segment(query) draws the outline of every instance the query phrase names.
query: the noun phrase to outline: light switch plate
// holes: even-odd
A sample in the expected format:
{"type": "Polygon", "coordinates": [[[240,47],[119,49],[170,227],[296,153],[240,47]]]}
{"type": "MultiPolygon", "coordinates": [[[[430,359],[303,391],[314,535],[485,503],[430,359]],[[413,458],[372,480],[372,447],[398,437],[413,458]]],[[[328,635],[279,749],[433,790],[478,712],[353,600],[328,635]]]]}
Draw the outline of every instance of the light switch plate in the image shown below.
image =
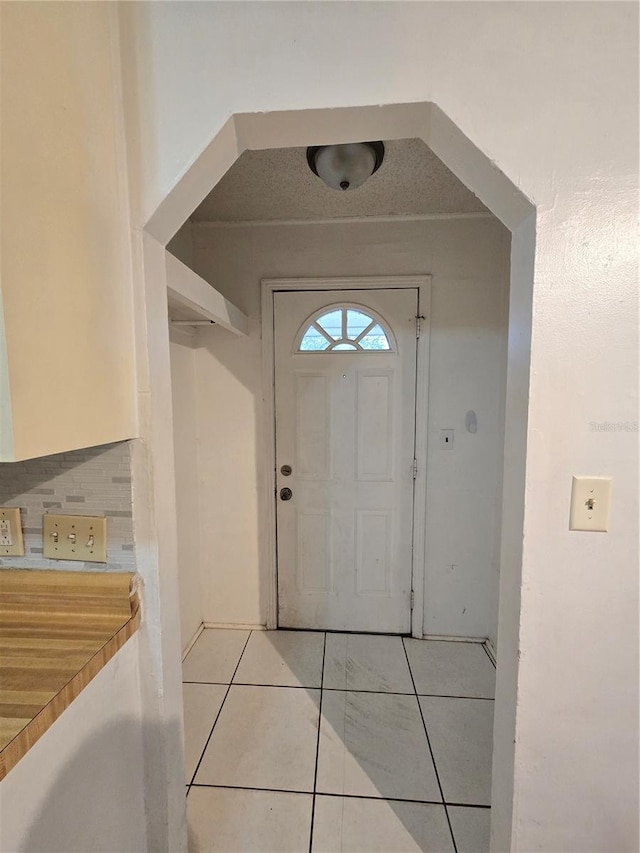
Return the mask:
{"type": "Polygon", "coordinates": [[[600,532],[608,532],[612,481],[611,478],[601,477],[583,477],[573,476],[569,529],[574,530],[600,532]]]}
{"type": "Polygon", "coordinates": [[[43,517],[43,556],[50,559],[69,560],[76,560],[88,562],[106,562],[106,518],[98,516],[81,516],[46,514],[43,517]]]}
{"type": "Polygon", "coordinates": [[[2,507],[0,510],[0,556],[22,556],[25,554],[21,524],[20,508],[14,507],[2,507]]]}

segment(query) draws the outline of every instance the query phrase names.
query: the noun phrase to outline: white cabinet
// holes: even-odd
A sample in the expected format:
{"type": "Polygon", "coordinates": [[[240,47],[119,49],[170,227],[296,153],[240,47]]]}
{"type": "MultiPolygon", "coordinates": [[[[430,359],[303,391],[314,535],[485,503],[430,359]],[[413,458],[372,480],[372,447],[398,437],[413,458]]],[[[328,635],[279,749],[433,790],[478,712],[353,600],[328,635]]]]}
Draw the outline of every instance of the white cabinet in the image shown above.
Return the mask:
{"type": "Polygon", "coordinates": [[[128,438],[136,434],[133,314],[127,184],[115,4],[99,3],[2,3],[2,163],[2,214],[0,341],[0,461],[12,461],[128,438]]]}

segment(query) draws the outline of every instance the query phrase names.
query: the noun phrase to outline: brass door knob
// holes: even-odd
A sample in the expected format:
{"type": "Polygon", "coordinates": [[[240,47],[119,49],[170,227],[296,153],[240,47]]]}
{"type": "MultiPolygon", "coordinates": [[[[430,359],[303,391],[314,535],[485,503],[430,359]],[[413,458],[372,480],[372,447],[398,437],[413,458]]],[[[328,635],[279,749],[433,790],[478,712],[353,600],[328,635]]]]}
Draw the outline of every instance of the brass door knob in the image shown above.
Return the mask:
{"type": "Polygon", "coordinates": [[[282,488],[280,491],[280,496],[281,500],[286,501],[290,500],[292,497],[292,490],[289,488],[282,488]]]}

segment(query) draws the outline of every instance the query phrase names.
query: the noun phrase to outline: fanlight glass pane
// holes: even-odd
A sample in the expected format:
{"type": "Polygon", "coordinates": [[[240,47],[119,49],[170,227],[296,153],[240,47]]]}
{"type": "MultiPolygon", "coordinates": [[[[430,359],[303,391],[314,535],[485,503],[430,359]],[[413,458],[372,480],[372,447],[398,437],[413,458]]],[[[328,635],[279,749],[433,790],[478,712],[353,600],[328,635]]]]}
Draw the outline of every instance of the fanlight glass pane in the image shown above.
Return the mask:
{"type": "Polygon", "coordinates": [[[378,323],[359,341],[360,346],[365,350],[389,350],[390,348],[388,338],[378,323]]]}
{"type": "Polygon", "coordinates": [[[381,325],[365,312],[352,308],[342,307],[331,310],[314,320],[307,328],[300,342],[298,352],[359,351],[390,351],[392,347],[388,337],[381,325]]]}
{"type": "Polygon", "coordinates": [[[356,339],[373,321],[373,319],[367,315],[359,311],[352,309],[347,309],[347,337],[350,339],[356,339]]]}
{"type": "Polygon", "coordinates": [[[316,322],[320,326],[335,340],[340,340],[342,337],[342,327],[343,309],[338,309],[324,315],[319,318],[316,322]]]}
{"type": "Polygon", "coordinates": [[[305,333],[300,344],[300,351],[322,351],[327,349],[330,345],[329,341],[314,328],[314,326],[310,326],[305,333]]]}

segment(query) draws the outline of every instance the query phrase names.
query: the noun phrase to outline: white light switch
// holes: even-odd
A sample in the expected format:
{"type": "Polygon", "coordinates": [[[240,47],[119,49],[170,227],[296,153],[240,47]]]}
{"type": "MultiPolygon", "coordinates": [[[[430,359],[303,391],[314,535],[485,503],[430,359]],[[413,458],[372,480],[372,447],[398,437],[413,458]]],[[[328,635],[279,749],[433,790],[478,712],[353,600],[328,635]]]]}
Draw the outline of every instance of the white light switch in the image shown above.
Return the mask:
{"type": "Polygon", "coordinates": [[[579,477],[573,476],[569,530],[574,530],[603,532],[608,532],[612,478],[596,477],[579,477]]]}

